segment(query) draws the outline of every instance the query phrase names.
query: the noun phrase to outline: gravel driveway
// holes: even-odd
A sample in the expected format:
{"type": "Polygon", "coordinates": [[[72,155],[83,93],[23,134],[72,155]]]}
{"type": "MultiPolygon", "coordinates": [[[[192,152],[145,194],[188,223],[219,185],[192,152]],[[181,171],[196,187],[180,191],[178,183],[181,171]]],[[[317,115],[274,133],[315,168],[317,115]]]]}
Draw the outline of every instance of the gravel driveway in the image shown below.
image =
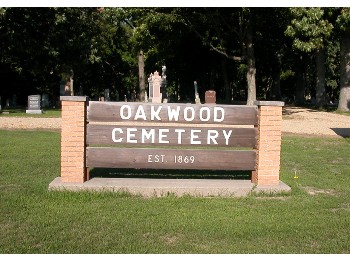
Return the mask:
{"type": "MultiPolygon", "coordinates": [[[[333,113],[316,111],[314,110],[296,107],[285,107],[283,110],[283,117],[282,132],[305,135],[314,135],[350,137],[350,116],[341,115],[333,113]]],[[[61,118],[43,118],[21,117],[6,117],[2,116],[0,119],[0,129],[55,129],[59,130],[61,126],[61,118]]]]}
{"type": "Polygon", "coordinates": [[[334,113],[317,111],[316,110],[294,107],[285,107],[283,111],[283,116],[282,131],[288,133],[312,135],[335,136],[350,137],[350,116],[342,115],[334,113]]]}

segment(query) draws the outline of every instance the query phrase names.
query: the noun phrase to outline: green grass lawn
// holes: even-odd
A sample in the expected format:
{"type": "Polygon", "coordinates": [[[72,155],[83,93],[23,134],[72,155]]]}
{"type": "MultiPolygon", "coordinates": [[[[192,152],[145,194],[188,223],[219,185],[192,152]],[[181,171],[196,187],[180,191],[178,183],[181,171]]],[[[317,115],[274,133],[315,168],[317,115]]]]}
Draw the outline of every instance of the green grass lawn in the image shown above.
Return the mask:
{"type": "Polygon", "coordinates": [[[291,193],[277,196],[250,196],[242,198],[207,198],[183,197],[144,198],[121,193],[66,192],[48,191],[48,185],[59,173],[60,151],[59,146],[60,136],[59,132],[19,131],[0,131],[0,253],[170,253],[228,253],[232,254],[251,253],[260,253],[264,254],[281,253],[289,254],[298,253],[350,253],[350,166],[349,161],[350,139],[336,138],[306,138],[294,136],[283,136],[281,180],[292,187],[291,193]]]}
{"type": "Polygon", "coordinates": [[[43,114],[27,114],[25,109],[4,109],[0,115],[0,117],[37,117],[56,118],[61,117],[61,110],[59,109],[43,109],[43,114]]]}

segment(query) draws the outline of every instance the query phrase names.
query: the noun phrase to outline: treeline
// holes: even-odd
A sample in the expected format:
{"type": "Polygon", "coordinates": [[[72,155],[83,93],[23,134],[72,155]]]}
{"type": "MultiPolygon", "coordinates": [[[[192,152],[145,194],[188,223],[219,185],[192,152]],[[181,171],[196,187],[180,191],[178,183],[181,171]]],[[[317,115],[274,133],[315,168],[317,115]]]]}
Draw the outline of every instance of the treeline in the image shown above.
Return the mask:
{"type": "Polygon", "coordinates": [[[27,95],[48,93],[53,101],[60,96],[60,84],[69,89],[70,94],[83,94],[96,99],[104,95],[104,90],[109,88],[111,100],[137,99],[143,101],[147,87],[147,77],[154,71],[162,72],[162,66],[166,65],[167,83],[166,92],[170,101],[194,102],[194,81],[198,82],[198,92],[203,102],[205,90],[216,90],[218,103],[244,103],[251,104],[256,100],[283,100],[290,104],[301,105],[309,104],[316,107],[323,107],[334,104],[342,111],[350,111],[350,8],[136,8],[0,8],[0,94],[2,101],[15,95],[19,104],[26,105],[27,95]]]}

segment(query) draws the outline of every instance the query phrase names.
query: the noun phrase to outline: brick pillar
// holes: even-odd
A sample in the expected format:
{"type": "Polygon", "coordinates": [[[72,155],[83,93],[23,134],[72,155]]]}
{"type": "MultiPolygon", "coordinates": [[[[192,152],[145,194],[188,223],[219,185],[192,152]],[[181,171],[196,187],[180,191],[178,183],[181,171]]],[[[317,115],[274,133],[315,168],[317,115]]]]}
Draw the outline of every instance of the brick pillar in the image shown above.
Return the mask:
{"type": "Polygon", "coordinates": [[[256,101],[255,104],[259,109],[258,135],[257,156],[256,171],[253,172],[252,177],[252,182],[258,185],[266,185],[270,186],[279,184],[280,163],[281,149],[282,112],[282,107],[284,106],[284,102],[271,101],[256,101]]]}
{"type": "Polygon", "coordinates": [[[62,107],[61,126],[61,182],[75,182],[82,183],[86,181],[86,163],[85,159],[86,147],[86,137],[85,133],[86,121],[86,103],[89,97],[81,96],[61,96],[60,98],[62,107]]]}

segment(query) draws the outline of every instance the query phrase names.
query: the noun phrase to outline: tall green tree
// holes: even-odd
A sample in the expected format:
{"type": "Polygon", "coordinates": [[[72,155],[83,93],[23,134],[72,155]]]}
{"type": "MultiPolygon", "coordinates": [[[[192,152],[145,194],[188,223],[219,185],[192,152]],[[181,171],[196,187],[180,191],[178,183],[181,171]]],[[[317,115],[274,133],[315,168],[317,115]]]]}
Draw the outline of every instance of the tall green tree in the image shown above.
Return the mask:
{"type": "Polygon", "coordinates": [[[257,64],[257,70],[260,76],[257,80],[258,92],[258,96],[270,100],[282,100],[282,92],[285,97],[285,86],[281,86],[281,76],[286,70],[290,69],[291,41],[284,33],[285,29],[290,18],[290,13],[288,8],[259,8],[259,12],[255,12],[258,16],[256,26],[256,36],[255,45],[257,64]]]}
{"type": "MultiPolygon", "coordinates": [[[[326,60],[325,47],[326,41],[330,36],[332,32],[333,26],[327,19],[323,8],[289,8],[293,18],[290,25],[286,29],[285,33],[293,39],[293,46],[295,49],[305,53],[314,53],[316,58],[316,107],[324,107],[326,103],[326,82],[325,71],[326,73],[325,64],[326,60]]],[[[301,106],[304,102],[305,96],[303,81],[299,80],[296,89],[296,104],[301,106]]],[[[305,72],[300,71],[298,75],[300,79],[305,72]]]]}
{"type": "MultiPolygon", "coordinates": [[[[180,10],[180,15],[185,23],[201,40],[203,44],[230,61],[244,62],[246,69],[247,95],[247,104],[252,105],[256,99],[256,70],[254,48],[254,43],[255,9],[247,8],[199,8],[197,9],[188,9],[180,10]]],[[[230,86],[226,84],[225,87],[226,101],[229,101],[230,90],[230,86]]]]}
{"type": "Polygon", "coordinates": [[[338,17],[337,22],[341,31],[340,52],[340,91],[338,109],[339,111],[348,112],[350,111],[350,8],[342,8],[338,17]]]}
{"type": "MultiPolygon", "coordinates": [[[[126,93],[126,89],[134,85],[132,68],[137,64],[136,57],[130,58],[130,47],[128,31],[124,21],[123,13],[117,8],[2,8],[0,14],[0,38],[1,56],[0,65],[4,72],[10,72],[14,79],[7,79],[7,74],[2,75],[2,78],[11,83],[22,79],[38,92],[48,92],[42,88],[49,83],[52,88],[51,92],[53,96],[59,96],[59,81],[57,77],[63,79],[63,85],[67,83],[74,72],[74,90],[78,91],[78,85],[84,86],[84,93],[91,96],[100,96],[105,88],[112,88],[114,92],[126,93]]],[[[17,93],[31,93],[20,86],[19,89],[10,91],[17,93]]]]}

